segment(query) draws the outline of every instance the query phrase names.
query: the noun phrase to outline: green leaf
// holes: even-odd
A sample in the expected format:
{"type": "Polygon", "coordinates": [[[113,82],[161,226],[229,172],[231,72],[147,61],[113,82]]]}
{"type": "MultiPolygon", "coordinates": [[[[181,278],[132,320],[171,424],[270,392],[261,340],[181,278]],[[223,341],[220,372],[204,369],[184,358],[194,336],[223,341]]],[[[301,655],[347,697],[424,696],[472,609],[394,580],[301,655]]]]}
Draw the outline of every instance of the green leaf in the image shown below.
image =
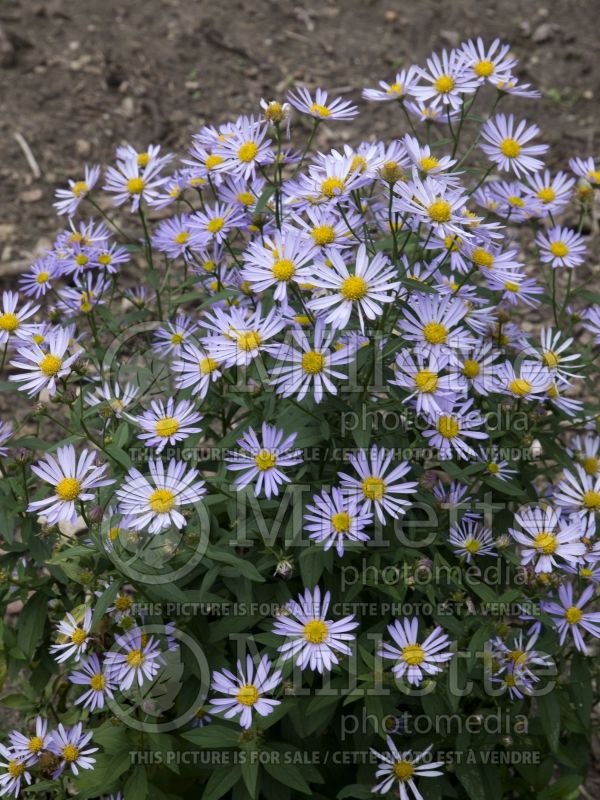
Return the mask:
{"type": "Polygon", "coordinates": [[[247,760],[242,763],[241,768],[243,780],[249,795],[253,800],[257,797],[259,770],[259,763],[257,758],[251,758],[253,751],[249,751],[246,755],[250,756],[247,760]]]}
{"type": "Polygon", "coordinates": [[[275,187],[269,185],[262,193],[257,202],[255,209],[255,214],[261,214],[264,210],[275,191],[275,187]]]}
{"type": "Polygon", "coordinates": [[[550,692],[537,698],[538,711],[542,722],[543,729],[551,749],[554,753],[558,750],[560,733],[561,717],[560,704],[557,696],[555,692],[550,692]]]}
{"type": "Polygon", "coordinates": [[[343,788],[337,795],[338,800],[345,800],[349,798],[361,800],[365,800],[373,797],[371,788],[358,784],[352,784],[343,788]]]}
{"type": "Polygon", "coordinates": [[[112,604],[117,594],[121,584],[120,580],[114,580],[105,590],[98,599],[95,605],[92,617],[91,629],[94,630],[102,618],[105,613],[107,608],[112,604]]]}
{"type": "Polygon", "coordinates": [[[17,644],[20,650],[29,658],[33,655],[42,636],[47,619],[48,605],[48,596],[41,592],[38,592],[29,598],[20,614],[17,635],[17,644]]]}
{"type": "Polygon", "coordinates": [[[241,767],[236,764],[233,768],[229,767],[220,768],[213,771],[206,785],[204,792],[202,796],[202,800],[217,800],[223,796],[237,783],[241,776],[241,767]]]}
{"type": "Polygon", "coordinates": [[[267,772],[276,780],[286,786],[305,794],[312,795],[313,793],[309,785],[305,780],[299,768],[295,764],[277,763],[272,763],[268,760],[264,765],[267,772]]]}
{"type": "Polygon", "coordinates": [[[239,745],[240,735],[238,730],[215,724],[212,724],[205,727],[191,730],[182,734],[182,738],[195,744],[205,747],[233,747],[239,745]]]}
{"type": "Polygon", "coordinates": [[[148,785],[146,771],[143,766],[138,766],[134,771],[125,784],[123,794],[129,800],[145,800],[148,796],[148,785]]]}
{"type": "Polygon", "coordinates": [[[232,553],[212,547],[208,547],[206,553],[206,558],[221,562],[233,566],[238,570],[240,574],[256,582],[265,582],[265,578],[260,574],[256,568],[250,561],[240,558],[232,553]]]}
{"type": "Polygon", "coordinates": [[[19,710],[27,710],[34,707],[32,700],[31,700],[23,694],[13,693],[4,696],[0,698],[0,705],[9,708],[19,710]]]}

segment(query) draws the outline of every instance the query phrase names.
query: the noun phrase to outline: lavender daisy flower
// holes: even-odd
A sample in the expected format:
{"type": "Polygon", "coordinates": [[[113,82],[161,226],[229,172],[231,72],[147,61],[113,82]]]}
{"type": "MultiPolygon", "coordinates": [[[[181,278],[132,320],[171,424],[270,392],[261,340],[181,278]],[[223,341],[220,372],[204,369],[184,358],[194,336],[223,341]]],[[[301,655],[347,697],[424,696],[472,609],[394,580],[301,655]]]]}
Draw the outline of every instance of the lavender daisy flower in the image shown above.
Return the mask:
{"type": "Polygon", "coordinates": [[[156,331],[152,348],[154,352],[164,355],[179,352],[182,346],[193,334],[197,329],[198,323],[188,316],[182,314],[178,314],[174,321],[168,323],[156,331]]]}
{"type": "Polygon", "coordinates": [[[32,324],[24,325],[24,321],[33,315],[39,309],[39,305],[36,305],[30,302],[26,302],[21,308],[17,309],[19,301],[19,296],[17,292],[3,291],[0,307],[0,346],[5,346],[8,342],[11,336],[23,336],[27,335],[27,330],[33,330],[32,324]]]}
{"type": "Polygon", "coordinates": [[[336,395],[338,391],[333,379],[342,380],[346,378],[345,374],[335,369],[338,365],[347,364],[353,360],[354,352],[353,347],[332,347],[335,331],[327,332],[323,320],[318,320],[315,325],[311,343],[305,332],[296,327],[292,329],[290,335],[293,343],[286,342],[273,354],[277,362],[270,375],[271,382],[276,386],[277,393],[287,397],[296,395],[299,402],[311,391],[316,404],[322,401],[325,392],[336,395]]]}
{"type": "Polygon", "coordinates": [[[437,358],[434,353],[424,354],[418,352],[414,355],[409,349],[403,349],[396,355],[395,372],[395,378],[390,381],[390,385],[398,386],[407,391],[408,395],[402,398],[402,403],[414,402],[417,413],[438,411],[441,403],[465,393],[466,381],[454,372],[444,376],[440,374],[442,370],[446,365],[447,359],[443,357],[437,358]]]}
{"type": "Polygon", "coordinates": [[[88,689],[75,700],[75,704],[81,704],[92,712],[98,709],[103,709],[105,704],[105,698],[112,699],[115,686],[113,682],[104,670],[97,655],[92,653],[88,658],[81,661],[79,670],[69,674],[69,680],[76,685],[88,686],[88,689]]]}
{"type": "Polygon", "coordinates": [[[569,511],[583,511],[591,516],[600,511],[600,475],[592,475],[587,473],[580,464],[575,464],[575,472],[566,469],[563,478],[558,485],[553,495],[556,505],[569,511]]]}
{"type": "Polygon", "coordinates": [[[266,138],[268,131],[268,126],[250,117],[241,117],[236,124],[233,132],[216,146],[214,152],[224,159],[218,167],[219,172],[227,172],[239,176],[246,180],[254,177],[257,169],[273,162],[275,158],[274,152],[270,146],[271,140],[266,138]]]}
{"type": "Polygon", "coordinates": [[[307,667],[320,673],[329,672],[339,661],[337,654],[350,655],[351,649],[346,642],[354,641],[355,637],[351,632],[359,625],[352,614],[336,621],[326,619],[331,597],[330,592],[326,592],[321,602],[321,589],[317,586],[312,593],[308,588],[296,601],[291,601],[286,605],[285,610],[278,618],[273,628],[273,634],[287,637],[287,641],[278,648],[283,661],[293,658],[295,663],[301,670],[307,667]]]}
{"type": "Polygon", "coordinates": [[[164,663],[159,645],[153,636],[146,637],[138,627],[120,636],[115,636],[115,649],[106,652],[104,662],[104,673],[110,682],[123,691],[130,689],[135,683],[139,688],[148,680],[153,680],[164,663]]]}
{"type": "Polygon", "coordinates": [[[51,454],[46,454],[44,459],[31,467],[33,473],[54,487],[54,493],[49,497],[29,503],[27,512],[34,512],[46,516],[50,525],[55,524],[61,521],[75,522],[77,516],[76,501],[81,503],[94,499],[95,493],[89,490],[112,484],[116,481],[104,477],[109,465],[96,466],[96,452],[83,449],[78,459],[73,444],[57,448],[56,458],[51,454]]]}
{"type": "Polygon", "coordinates": [[[339,473],[337,477],[342,480],[341,489],[353,498],[362,503],[362,511],[369,512],[374,510],[381,524],[386,524],[386,515],[393,519],[397,519],[405,513],[412,503],[400,496],[414,494],[418,485],[416,481],[400,481],[410,470],[409,462],[404,461],[395,467],[391,467],[393,452],[373,445],[369,452],[362,450],[350,455],[348,460],[358,474],[358,478],[344,473],[339,473]]]}
{"type": "Polygon", "coordinates": [[[274,287],[273,298],[282,303],[287,302],[289,286],[311,282],[311,273],[306,267],[312,261],[313,249],[296,229],[286,228],[281,232],[277,232],[273,238],[250,243],[248,250],[244,253],[244,267],[241,274],[243,280],[248,281],[253,291],[261,292],[274,287]]]}
{"type": "Polygon", "coordinates": [[[14,794],[15,798],[20,794],[22,781],[29,786],[32,779],[31,775],[27,770],[27,764],[22,758],[18,756],[12,748],[8,748],[0,743],[0,755],[4,760],[0,762],[0,766],[7,771],[0,773],[0,796],[14,794]]]}
{"type": "Polygon", "coordinates": [[[417,72],[419,76],[425,83],[413,86],[411,93],[418,101],[428,103],[434,108],[440,105],[456,111],[462,104],[464,95],[474,93],[480,84],[479,78],[465,69],[465,54],[453,49],[449,52],[444,49],[440,56],[435,52],[427,60],[427,71],[417,66],[417,72]]]}
{"type": "Polygon", "coordinates": [[[253,711],[262,717],[268,716],[281,701],[264,696],[271,694],[281,681],[281,670],[272,670],[272,662],[264,655],[256,668],[250,655],[247,655],[245,670],[241,661],[237,662],[237,676],[227,669],[213,673],[212,687],[214,691],[226,696],[222,698],[214,698],[209,702],[214,711],[223,713],[226,720],[239,716],[239,723],[242,728],[247,729],[251,727],[253,719],[253,711]]]}
{"type": "Polygon", "coordinates": [[[579,559],[586,551],[585,545],[580,541],[580,527],[578,523],[566,524],[561,521],[556,511],[549,507],[544,509],[528,507],[515,515],[515,519],[523,531],[509,528],[509,532],[522,547],[522,562],[525,566],[535,560],[535,572],[550,573],[553,567],[559,566],[555,558],[560,558],[572,565],[577,563],[579,559]]]}
{"type": "Polygon", "coordinates": [[[23,371],[23,373],[9,376],[9,380],[20,383],[19,390],[24,391],[31,397],[46,389],[50,397],[56,393],[56,380],[67,378],[71,371],[71,366],[79,357],[78,353],[69,356],[65,355],[71,343],[71,337],[69,331],[64,329],[58,329],[49,334],[44,343],[44,349],[34,342],[22,347],[17,347],[17,358],[10,361],[11,365],[23,371]]]}
{"type": "Polygon", "coordinates": [[[161,221],[156,227],[152,237],[152,244],[158,250],[165,253],[171,260],[182,256],[186,261],[193,257],[193,251],[203,248],[204,238],[192,228],[191,217],[188,213],[161,221]]]}
{"type": "Polygon", "coordinates": [[[203,481],[195,481],[199,474],[197,469],[189,469],[186,462],[171,459],[166,469],[163,461],[150,459],[148,463],[151,478],[146,477],[136,468],[130,468],[121,486],[116,493],[119,500],[119,511],[127,519],[128,527],[138,531],[148,528],[150,534],[155,534],[173,525],[179,530],[187,524],[181,510],[183,506],[198,503],[206,492],[203,481]]]}
{"type": "Polygon", "coordinates": [[[160,454],[167,444],[173,445],[202,430],[194,425],[203,419],[202,414],[197,412],[193,402],[186,400],[180,400],[176,405],[173,397],[169,397],[166,404],[161,400],[154,400],[151,404],[151,409],[136,417],[130,419],[145,432],[138,434],[138,438],[144,441],[145,445],[156,449],[156,453],[160,454]]]}
{"type": "Polygon", "coordinates": [[[90,756],[99,749],[86,747],[92,738],[92,732],[84,733],[82,723],[78,723],[70,728],[65,728],[62,724],[58,724],[58,729],[51,733],[48,745],[48,749],[62,761],[51,777],[56,780],[68,767],[75,776],[79,775],[79,770],[93,769],[96,759],[90,756]]]}
{"type": "Polygon", "coordinates": [[[336,328],[346,328],[353,311],[357,312],[361,331],[364,332],[365,317],[372,321],[383,313],[382,304],[393,303],[400,281],[395,281],[396,271],[385,256],[379,252],[370,260],[365,247],[362,243],[356,253],[355,271],[351,273],[340,254],[332,250],[328,256],[333,269],[316,273],[311,281],[318,287],[329,290],[334,293],[310,300],[307,306],[312,310],[324,313],[324,321],[336,328]]]}
{"type": "Polygon", "coordinates": [[[435,778],[443,774],[439,767],[443,766],[444,761],[418,763],[426,759],[432,748],[432,744],[422,752],[414,754],[411,750],[400,752],[396,747],[391,737],[386,735],[386,741],[390,752],[380,753],[371,747],[370,752],[381,762],[376,771],[376,779],[380,780],[372,789],[372,793],[387,794],[397,782],[400,800],[410,800],[409,790],[411,791],[415,800],[422,800],[422,796],[416,786],[415,779],[429,777],[435,778]]]}
{"type": "Polygon", "coordinates": [[[77,662],[88,647],[92,620],[92,610],[86,607],[82,614],[77,613],[78,619],[72,614],[67,611],[66,618],[57,625],[58,642],[50,647],[50,652],[60,654],[54,659],[60,664],[73,656],[77,662]]]}
{"type": "Polygon", "coordinates": [[[465,557],[466,562],[470,564],[475,556],[492,556],[496,554],[494,539],[491,530],[484,526],[479,522],[469,519],[464,519],[461,523],[450,527],[449,536],[449,543],[458,555],[465,557]]]}
{"type": "Polygon", "coordinates": [[[595,589],[593,584],[585,588],[578,600],[574,600],[574,592],[572,583],[567,583],[560,586],[558,592],[558,601],[542,601],[540,605],[542,610],[554,617],[554,625],[558,633],[561,646],[563,645],[568,634],[572,636],[577,650],[584,654],[588,654],[588,649],[583,639],[582,631],[589,633],[596,638],[600,638],[600,612],[592,612],[584,611],[584,606],[594,597],[595,589]]]}
{"type": "Polygon", "coordinates": [[[19,279],[19,288],[29,297],[33,297],[36,299],[45,296],[48,291],[52,289],[52,283],[53,279],[57,278],[59,273],[59,268],[55,257],[51,254],[38,259],[27,271],[23,273],[19,279]]]}
{"type": "Polygon", "coordinates": [[[428,226],[435,235],[443,239],[452,235],[468,239],[472,236],[469,229],[473,222],[481,221],[479,217],[470,218],[461,213],[469,199],[462,189],[454,188],[439,177],[427,176],[422,182],[417,171],[413,170],[412,180],[396,183],[394,187],[395,198],[393,204],[393,210],[402,217],[409,215],[417,222],[421,222],[428,226]]]}
{"type": "Polygon", "coordinates": [[[164,158],[151,159],[140,164],[139,155],[128,153],[118,160],[116,167],[107,167],[104,190],[115,195],[113,201],[117,207],[131,201],[131,212],[137,212],[143,199],[148,202],[155,201],[159,195],[159,188],[166,182],[167,178],[158,175],[164,164],[164,158]]]}
{"type": "Polygon", "coordinates": [[[100,167],[96,165],[90,167],[85,164],[84,171],[84,176],[83,180],[74,181],[69,179],[67,189],[56,189],[55,196],[58,201],[53,204],[56,210],[59,215],[66,214],[73,216],[76,212],[81,202],[89,193],[94,187],[98,180],[100,173],[100,167]]]}
{"type": "Polygon", "coordinates": [[[585,260],[586,246],[583,237],[575,231],[559,226],[555,226],[545,234],[541,232],[535,238],[540,250],[540,260],[544,263],[549,263],[553,268],[562,267],[573,268],[581,264],[585,260]]]}
{"type": "Polygon", "coordinates": [[[418,632],[419,622],[417,617],[411,619],[396,620],[386,628],[397,646],[384,643],[379,655],[384,658],[394,660],[393,672],[397,679],[405,677],[411,685],[419,686],[427,676],[436,675],[442,671],[441,665],[451,660],[453,655],[449,650],[451,643],[447,634],[443,632],[441,627],[437,626],[420,645],[418,632]]]}
{"type": "Polygon", "coordinates": [[[451,457],[454,450],[459,458],[476,458],[476,453],[465,440],[470,439],[487,439],[489,434],[474,429],[484,424],[484,418],[479,412],[470,409],[475,400],[471,399],[458,405],[451,404],[447,407],[427,415],[435,428],[424,430],[423,434],[431,446],[438,448],[440,458],[447,459],[451,457]]]}
{"type": "Polygon", "coordinates": [[[218,334],[204,337],[202,342],[210,357],[227,366],[247,366],[263,352],[273,353],[277,345],[268,344],[268,340],[276,336],[285,326],[285,321],[277,309],[273,309],[263,318],[261,305],[259,303],[253,311],[233,308],[227,311],[215,308],[212,314],[205,314],[204,326],[218,334]]]}
{"type": "Polygon", "coordinates": [[[359,113],[357,107],[350,102],[339,97],[328,101],[328,94],[325,90],[317,88],[313,99],[309,90],[300,86],[295,92],[290,92],[287,98],[290,104],[302,113],[309,115],[318,120],[348,120],[353,118],[359,113]]]}
{"type": "Polygon", "coordinates": [[[191,342],[184,342],[179,351],[178,358],[171,363],[171,368],[175,374],[175,388],[180,389],[191,388],[192,395],[199,395],[200,400],[205,398],[212,383],[222,377],[219,362],[213,358],[209,357],[206,350],[200,348],[191,342]]]}
{"type": "Polygon", "coordinates": [[[311,532],[309,538],[323,544],[326,551],[335,545],[338,556],[342,558],[344,551],[344,545],[348,543],[369,541],[370,536],[364,532],[364,528],[372,524],[372,514],[359,508],[359,504],[357,498],[347,497],[339,488],[333,487],[330,492],[324,489],[312,498],[313,505],[307,505],[304,517],[306,530],[311,532]]]}
{"type": "Polygon", "coordinates": [[[85,395],[85,404],[94,407],[101,406],[101,413],[105,416],[114,414],[119,419],[127,408],[132,405],[140,390],[138,387],[128,383],[122,389],[118,382],[115,382],[111,385],[108,381],[104,381],[101,386],[94,391],[85,395]]]}
{"type": "Polygon", "coordinates": [[[493,119],[489,119],[483,126],[481,131],[483,139],[488,143],[479,145],[493,163],[497,164],[503,171],[512,171],[518,176],[536,172],[543,168],[543,162],[535,156],[546,154],[549,145],[528,145],[529,141],[539,134],[540,130],[537,125],[528,125],[527,120],[522,120],[515,126],[514,115],[497,114],[493,119]]]}
{"type": "Polygon", "coordinates": [[[12,731],[9,737],[12,747],[17,758],[22,760],[27,764],[34,764],[38,762],[44,750],[47,750],[48,740],[48,721],[42,717],[38,715],[35,721],[35,734],[27,736],[18,731],[12,731]]]}
{"type": "Polygon", "coordinates": [[[396,74],[394,80],[390,83],[383,81],[379,81],[380,89],[374,89],[366,88],[362,90],[362,97],[366,100],[372,102],[380,102],[401,101],[412,94],[412,91],[418,80],[417,68],[413,65],[406,70],[402,70],[396,74]]]}
{"type": "Polygon", "coordinates": [[[292,434],[284,439],[284,431],[263,422],[261,432],[261,442],[252,427],[236,442],[243,452],[230,451],[225,460],[229,470],[244,472],[235,481],[236,490],[240,491],[255,480],[254,494],[259,497],[264,488],[264,494],[268,499],[279,494],[279,486],[292,480],[280,469],[299,465],[302,461],[302,450],[291,450],[298,435],[292,434]]]}

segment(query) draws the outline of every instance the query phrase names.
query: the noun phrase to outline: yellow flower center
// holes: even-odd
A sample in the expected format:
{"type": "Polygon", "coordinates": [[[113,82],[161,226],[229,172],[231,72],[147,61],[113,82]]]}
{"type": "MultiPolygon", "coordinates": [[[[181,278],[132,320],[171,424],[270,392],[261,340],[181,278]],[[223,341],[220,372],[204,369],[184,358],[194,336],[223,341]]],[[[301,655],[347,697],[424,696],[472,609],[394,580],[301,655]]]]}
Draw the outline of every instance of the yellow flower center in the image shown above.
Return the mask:
{"type": "Polygon", "coordinates": [[[494,71],[494,67],[493,63],[489,60],[479,60],[474,66],[474,70],[475,74],[479,77],[488,77],[492,75],[494,71]]]}
{"type": "Polygon", "coordinates": [[[318,246],[325,246],[331,244],[335,241],[335,231],[333,226],[325,224],[323,225],[315,226],[311,232],[313,239],[318,246]]]}
{"type": "Polygon", "coordinates": [[[442,199],[438,199],[428,206],[427,211],[432,221],[439,223],[444,223],[450,221],[452,214],[452,209],[450,203],[447,201],[442,199]]]}
{"type": "Polygon", "coordinates": [[[319,116],[324,118],[329,117],[331,113],[330,109],[323,105],[317,103],[313,103],[310,107],[310,113],[315,114],[319,116]]]}
{"type": "Polygon", "coordinates": [[[87,265],[89,261],[89,259],[86,254],[80,253],[75,257],[75,261],[77,265],[82,267],[87,265]]]}
{"type": "Polygon", "coordinates": [[[526,653],[521,650],[518,649],[510,651],[507,655],[507,658],[516,666],[522,665],[527,659],[526,653]]]}
{"type": "Polygon", "coordinates": [[[523,378],[517,378],[510,382],[508,386],[509,390],[514,394],[520,397],[522,397],[530,393],[533,387],[530,382],[523,378]]]}
{"type": "Polygon", "coordinates": [[[253,194],[249,192],[242,192],[237,195],[238,202],[245,206],[249,206],[253,204],[255,200],[255,198],[253,194]]]}
{"type": "Polygon", "coordinates": [[[569,248],[564,242],[560,241],[553,241],[550,246],[550,252],[556,257],[561,258],[565,256],[569,253],[569,248]]]}
{"type": "Polygon", "coordinates": [[[16,760],[9,760],[7,768],[8,774],[13,778],[18,778],[22,776],[25,771],[25,764],[16,760]]]}
{"type": "Polygon", "coordinates": [[[518,293],[520,289],[520,288],[519,284],[512,282],[508,281],[504,283],[504,287],[506,291],[509,291],[514,293],[518,293]]]}
{"type": "Polygon", "coordinates": [[[482,248],[476,248],[472,254],[472,260],[474,264],[480,267],[489,268],[493,266],[494,260],[494,256],[489,252],[482,248]]]}
{"type": "Polygon", "coordinates": [[[594,475],[598,472],[600,465],[600,461],[598,457],[590,456],[581,459],[581,464],[585,472],[590,475],[594,475]]]}
{"type": "Polygon", "coordinates": [[[247,684],[239,688],[236,698],[240,704],[250,707],[255,705],[259,699],[260,695],[256,686],[252,684],[247,684]]]}
{"type": "Polygon", "coordinates": [[[491,462],[487,464],[487,470],[492,474],[498,474],[500,470],[500,468],[498,464],[494,462],[491,462]]]}
{"type": "Polygon", "coordinates": [[[252,141],[248,141],[240,146],[238,150],[238,157],[240,161],[244,163],[248,163],[254,160],[258,152],[258,147],[256,143],[252,141]]]}
{"type": "Polygon", "coordinates": [[[243,351],[248,352],[259,347],[262,342],[262,337],[258,331],[248,331],[239,334],[237,340],[239,346],[243,351]]]}
{"type": "Polygon", "coordinates": [[[543,358],[544,362],[548,367],[553,368],[557,367],[559,363],[559,356],[555,352],[551,351],[545,351],[543,354],[543,358]]]}
{"type": "Polygon", "coordinates": [[[573,625],[578,623],[582,620],[583,615],[582,611],[578,608],[574,606],[570,606],[565,612],[565,618],[569,624],[573,625]]]}
{"type": "Polygon", "coordinates": [[[167,438],[174,435],[179,430],[180,424],[176,418],[172,417],[165,417],[155,422],[155,431],[158,436],[162,438],[167,438]]]}
{"type": "Polygon", "coordinates": [[[476,377],[480,374],[481,368],[479,364],[474,360],[470,359],[466,359],[463,364],[463,374],[468,378],[472,378],[476,377]]]}
{"type": "Polygon", "coordinates": [[[374,476],[367,476],[362,482],[362,490],[364,497],[370,500],[375,501],[381,500],[385,493],[386,487],[385,483],[381,478],[374,476]]]}
{"type": "Polygon", "coordinates": [[[208,232],[214,234],[219,232],[223,227],[226,221],[221,217],[216,217],[208,222],[207,227],[208,232]]]}
{"type": "Polygon", "coordinates": [[[59,372],[62,366],[62,359],[51,354],[47,354],[38,365],[42,373],[47,377],[53,377],[59,372]]]}
{"type": "Polygon", "coordinates": [[[103,691],[105,687],[106,683],[105,677],[101,674],[96,674],[91,677],[90,682],[90,687],[95,691],[103,691]]]}
{"type": "Polygon", "coordinates": [[[112,263],[112,257],[110,254],[106,253],[101,255],[100,255],[98,259],[99,263],[104,266],[107,266],[112,263]]]}
{"type": "Polygon", "coordinates": [[[535,536],[533,542],[535,549],[546,555],[550,555],[556,552],[558,543],[556,538],[553,534],[543,531],[535,536]]]}
{"type": "Polygon", "coordinates": [[[128,180],[127,185],[127,189],[130,194],[141,194],[145,187],[145,183],[143,179],[139,177],[135,177],[128,180]]]}
{"type": "Polygon", "coordinates": [[[477,539],[473,538],[470,538],[464,541],[464,549],[471,554],[475,554],[479,551],[481,547],[481,543],[477,539]]]}
{"type": "Polygon", "coordinates": [[[272,273],[275,279],[282,282],[287,282],[295,275],[295,264],[289,259],[279,259],[274,262],[272,269],[272,273]]]}
{"type": "Polygon", "coordinates": [[[460,428],[459,422],[455,417],[448,415],[441,415],[437,423],[437,431],[445,438],[450,439],[454,438],[459,434],[460,428]]]}
{"type": "Polygon", "coordinates": [[[508,196],[507,200],[510,205],[514,207],[521,208],[525,205],[524,201],[521,197],[512,195],[514,196],[508,196]]]}
{"type": "Polygon", "coordinates": [[[435,321],[431,321],[426,324],[423,329],[423,334],[426,341],[430,344],[441,344],[445,343],[447,339],[448,331],[444,325],[435,321]]]}
{"type": "Polygon", "coordinates": [[[543,202],[548,203],[552,202],[555,198],[556,194],[553,188],[549,187],[542,187],[537,193],[537,198],[543,202]]]}
{"type": "Polygon", "coordinates": [[[418,390],[424,393],[430,393],[435,391],[438,385],[438,377],[436,373],[428,370],[421,370],[414,375],[414,383],[418,390]]]}
{"type": "Polygon", "coordinates": [[[80,198],[83,194],[89,191],[89,187],[85,181],[77,181],[71,188],[72,193],[76,198],[80,198]]]}
{"type": "Polygon", "coordinates": [[[439,161],[436,157],[432,156],[427,156],[420,159],[420,165],[422,170],[427,172],[435,168],[439,165],[439,161]]]}
{"type": "Polygon", "coordinates": [[[344,300],[357,301],[363,298],[368,293],[368,284],[365,279],[360,276],[355,275],[349,277],[344,280],[340,288],[340,292],[344,300]]]}
{"type": "Polygon", "coordinates": [[[168,513],[175,506],[175,494],[168,489],[157,489],[149,496],[148,503],[152,511],[159,514],[164,513],[168,513]]]}
{"type": "Polygon", "coordinates": [[[188,241],[189,237],[189,232],[187,231],[182,231],[176,235],[175,238],[175,243],[179,245],[185,244],[188,241]]]}
{"type": "Polygon", "coordinates": [[[347,532],[349,530],[351,522],[351,518],[349,514],[345,512],[338,512],[332,516],[331,521],[335,531],[339,533],[347,532]]]}
{"type": "Polygon", "coordinates": [[[224,159],[222,156],[215,154],[211,154],[206,158],[205,165],[208,170],[212,169],[222,163],[224,159]]]}
{"type": "Polygon", "coordinates": [[[585,508],[589,510],[596,510],[600,509],[600,493],[596,491],[592,490],[588,490],[583,494],[582,503],[585,508]]]}
{"type": "Polygon", "coordinates": [[[206,375],[210,374],[217,369],[219,365],[217,361],[214,359],[208,357],[199,361],[198,367],[201,374],[206,375]]]}
{"type": "Polygon", "coordinates": [[[329,177],[322,182],[321,187],[321,193],[327,197],[331,198],[340,194],[344,189],[344,182],[340,179],[336,177],[329,177]]]}
{"type": "Polygon", "coordinates": [[[132,598],[126,595],[118,595],[115,601],[115,607],[120,611],[126,611],[131,607],[132,603],[132,598]]]}
{"type": "Polygon", "coordinates": [[[580,570],[580,574],[582,577],[589,578],[593,576],[593,571],[589,568],[583,568],[580,570]]]}
{"type": "Polygon", "coordinates": [[[44,741],[42,737],[37,736],[33,736],[29,738],[27,747],[30,753],[37,753],[42,750],[44,745],[44,741]]]}
{"type": "Polygon", "coordinates": [[[139,668],[143,665],[145,661],[145,657],[141,649],[137,649],[129,652],[126,657],[127,664],[131,667],[135,668],[139,668]]]}
{"type": "Polygon", "coordinates": [[[65,502],[77,499],[81,490],[81,482],[75,478],[69,477],[63,477],[58,483],[55,488],[57,495],[65,502]]]}
{"type": "Polygon", "coordinates": [[[514,138],[508,137],[510,138],[506,138],[501,142],[500,147],[502,154],[508,158],[514,158],[518,157],[521,151],[521,146],[514,138]]]}
{"type": "Polygon", "coordinates": [[[269,451],[263,449],[257,454],[255,458],[255,462],[257,467],[260,471],[267,471],[275,467],[277,462],[277,455],[269,451]]]}
{"type": "Polygon", "coordinates": [[[85,642],[87,638],[87,634],[83,629],[79,628],[75,628],[70,637],[71,642],[77,646],[81,646],[85,642]]]}
{"type": "Polygon", "coordinates": [[[417,666],[421,664],[425,661],[426,656],[425,652],[421,646],[417,644],[411,644],[402,648],[402,655],[404,662],[411,666],[417,666]]]}
{"type": "Polygon", "coordinates": [[[179,345],[183,343],[184,339],[184,335],[180,333],[175,333],[171,335],[170,339],[171,343],[175,345],[179,345]]]}
{"type": "Polygon", "coordinates": [[[358,154],[356,154],[353,158],[350,169],[350,171],[363,172],[367,169],[367,161],[365,157],[358,154]]]}
{"type": "Polygon", "coordinates": [[[322,353],[313,350],[303,354],[302,359],[302,368],[305,373],[310,374],[317,374],[323,371],[325,363],[325,357],[322,353]]]}
{"type": "Polygon", "coordinates": [[[36,276],[36,280],[39,284],[43,284],[47,282],[48,281],[50,276],[48,272],[44,271],[42,271],[36,276]]]}
{"type": "Polygon", "coordinates": [[[438,77],[434,83],[434,87],[438,93],[442,94],[446,94],[450,92],[455,86],[455,80],[449,75],[445,74],[438,77]]]}
{"type": "Polygon", "coordinates": [[[327,639],[328,633],[328,626],[323,620],[312,620],[307,623],[304,626],[303,632],[305,640],[312,644],[321,644],[327,639]]]}
{"type": "Polygon", "coordinates": [[[403,783],[409,780],[413,776],[414,772],[414,767],[409,761],[405,760],[400,760],[395,762],[393,768],[393,774],[399,781],[403,783]]]}
{"type": "Polygon", "coordinates": [[[148,165],[150,160],[150,156],[148,152],[142,152],[137,155],[137,165],[142,168],[148,165]]]}
{"type": "Polygon", "coordinates": [[[402,84],[395,82],[388,86],[386,93],[394,96],[401,95],[403,90],[402,84]]]}
{"type": "Polygon", "coordinates": [[[17,329],[19,326],[19,320],[16,314],[10,312],[0,315],[0,330],[6,331],[10,333],[17,329]]]}

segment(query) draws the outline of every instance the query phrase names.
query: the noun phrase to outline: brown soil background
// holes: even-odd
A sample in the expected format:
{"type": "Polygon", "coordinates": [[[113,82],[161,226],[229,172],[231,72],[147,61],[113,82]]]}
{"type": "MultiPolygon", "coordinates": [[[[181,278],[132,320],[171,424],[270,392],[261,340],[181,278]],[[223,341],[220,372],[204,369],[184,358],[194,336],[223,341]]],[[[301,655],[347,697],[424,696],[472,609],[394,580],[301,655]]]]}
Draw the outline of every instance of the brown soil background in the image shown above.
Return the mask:
{"type": "MultiPolygon", "coordinates": [[[[466,38],[481,35],[488,43],[497,36],[510,43],[521,64],[518,76],[542,89],[545,99],[534,104],[523,101],[521,113],[542,125],[543,140],[551,143],[550,165],[564,168],[570,155],[591,155],[599,149],[600,39],[597,34],[598,0],[486,0],[454,0],[321,0],[187,0],[0,0],[0,281],[7,282],[49,246],[60,226],[51,206],[54,190],[70,177],[78,178],[82,164],[110,162],[116,145],[129,142],[142,149],[151,142],[182,153],[192,133],[205,123],[216,123],[256,110],[259,98],[280,98],[294,82],[326,88],[359,101],[361,88],[392,77],[397,69],[422,60],[433,50],[456,45],[466,38]],[[28,164],[14,134],[24,137],[39,168],[38,177],[28,164]]],[[[392,138],[405,132],[405,124],[394,108],[372,107],[348,127],[332,124],[330,143],[365,138],[392,138]]],[[[584,797],[600,797],[600,776],[591,774],[584,797]]],[[[319,144],[327,147],[327,134],[319,144]]]]}

